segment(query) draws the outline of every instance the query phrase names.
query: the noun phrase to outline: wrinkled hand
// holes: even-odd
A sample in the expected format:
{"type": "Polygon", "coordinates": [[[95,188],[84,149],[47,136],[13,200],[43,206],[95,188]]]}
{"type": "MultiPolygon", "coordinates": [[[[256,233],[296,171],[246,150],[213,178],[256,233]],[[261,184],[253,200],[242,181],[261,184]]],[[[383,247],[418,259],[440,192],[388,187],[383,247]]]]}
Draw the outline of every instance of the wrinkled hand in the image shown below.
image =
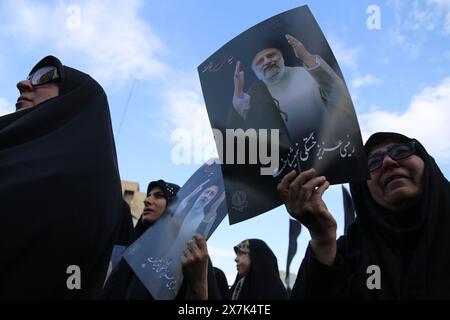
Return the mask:
{"type": "Polygon", "coordinates": [[[296,172],[292,171],[284,177],[278,186],[278,192],[290,215],[307,227],[310,232],[313,239],[322,239],[324,240],[335,237],[337,225],[335,220],[328,210],[326,205],[322,199],[322,196],[330,184],[324,176],[317,177],[314,168],[302,173],[296,177],[296,172]]]}
{"type": "Polygon", "coordinates": [[[208,265],[208,252],[205,238],[199,234],[195,234],[193,238],[188,241],[185,249],[182,254],[181,259],[183,273],[188,285],[188,299],[196,299],[203,300],[208,298],[208,283],[207,279],[208,265]]]}
{"type": "Polygon", "coordinates": [[[325,191],[330,185],[324,176],[317,177],[314,169],[310,169],[300,174],[296,177],[296,172],[292,171],[284,177],[278,186],[278,191],[281,198],[285,204],[290,215],[307,227],[311,236],[311,248],[316,258],[325,265],[332,266],[334,263],[337,251],[336,236],[337,225],[335,220],[328,210],[322,198],[325,191]]]}
{"type": "Polygon", "coordinates": [[[308,68],[312,68],[312,67],[316,66],[315,56],[309,53],[309,51],[304,47],[303,43],[294,37],[288,34],[285,35],[285,36],[289,44],[290,44],[294,51],[296,57],[304,62],[308,68]]]}
{"type": "Polygon", "coordinates": [[[234,74],[234,96],[239,98],[243,98],[244,96],[244,90],[243,92],[244,84],[244,71],[241,71],[240,68],[240,61],[237,61],[234,74]]]}

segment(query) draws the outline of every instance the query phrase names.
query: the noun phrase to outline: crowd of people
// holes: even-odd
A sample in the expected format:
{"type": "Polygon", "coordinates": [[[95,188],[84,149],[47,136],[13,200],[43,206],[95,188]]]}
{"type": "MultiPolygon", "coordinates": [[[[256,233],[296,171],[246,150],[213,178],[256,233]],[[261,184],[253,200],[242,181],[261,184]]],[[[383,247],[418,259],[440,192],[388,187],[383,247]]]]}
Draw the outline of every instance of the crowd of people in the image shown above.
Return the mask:
{"type": "MultiPolygon", "coordinates": [[[[0,186],[2,222],[0,226],[0,297],[10,299],[81,299],[150,300],[154,299],[124,258],[108,272],[108,265],[114,245],[129,246],[160,219],[180,189],[179,185],[160,179],[149,183],[142,213],[135,227],[132,226],[130,210],[122,195],[115,147],[106,95],[100,85],[87,74],[66,66],[53,56],[47,56],[33,67],[28,77],[16,84],[20,93],[15,112],[0,118],[0,186]],[[67,285],[67,268],[71,265],[81,266],[81,290],[68,290],[67,285]]],[[[393,132],[379,132],[370,136],[364,146],[368,161],[370,180],[350,184],[357,217],[346,234],[337,239],[337,223],[322,197],[330,185],[325,176],[317,176],[315,169],[287,174],[278,185],[278,193],[289,214],[309,230],[311,238],[292,290],[289,294],[281,280],[276,256],[263,239],[245,239],[235,246],[237,273],[234,283],[230,286],[224,274],[209,257],[204,231],[226,194],[213,183],[191,195],[197,197],[186,214],[175,213],[169,222],[177,230],[194,223],[196,231],[183,246],[181,261],[184,279],[175,299],[222,300],[347,299],[450,299],[450,278],[447,274],[450,267],[450,232],[450,184],[426,149],[418,140],[393,132]],[[380,271],[382,276],[370,283],[370,270],[380,271]]],[[[254,68],[263,75],[277,77],[276,64],[270,59],[280,59],[278,50],[261,53],[254,68]],[[265,62],[271,69],[265,73],[265,62]]],[[[324,63],[311,56],[291,37],[292,45],[309,58],[309,67],[324,63]]],[[[240,109],[240,114],[249,117],[249,106],[240,109]]],[[[236,66],[237,83],[244,76],[236,66]]]]}

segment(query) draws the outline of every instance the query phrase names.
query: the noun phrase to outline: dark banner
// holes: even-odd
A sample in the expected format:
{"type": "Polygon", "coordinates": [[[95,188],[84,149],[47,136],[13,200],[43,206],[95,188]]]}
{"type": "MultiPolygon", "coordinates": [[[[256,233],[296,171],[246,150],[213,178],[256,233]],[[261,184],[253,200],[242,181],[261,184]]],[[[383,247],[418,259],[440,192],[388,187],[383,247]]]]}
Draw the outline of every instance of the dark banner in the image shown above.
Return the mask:
{"type": "Polygon", "coordinates": [[[290,290],[292,285],[290,282],[290,265],[297,251],[297,239],[301,232],[302,226],[300,222],[294,219],[289,218],[289,238],[287,258],[286,269],[285,283],[288,290],[290,290]]]}
{"type": "Polygon", "coordinates": [[[303,171],[313,167],[321,175],[325,175],[332,184],[364,180],[369,177],[358,122],[350,96],[336,60],[320,28],[306,5],[270,18],[242,33],[222,47],[198,67],[204,98],[222,165],[228,204],[230,223],[237,223],[265,212],[281,204],[275,186],[285,174],[292,170],[303,171]]]}
{"type": "Polygon", "coordinates": [[[349,192],[343,185],[342,187],[343,202],[344,214],[344,234],[347,234],[347,231],[349,227],[353,222],[356,218],[356,215],[353,203],[353,201],[349,192]]]}

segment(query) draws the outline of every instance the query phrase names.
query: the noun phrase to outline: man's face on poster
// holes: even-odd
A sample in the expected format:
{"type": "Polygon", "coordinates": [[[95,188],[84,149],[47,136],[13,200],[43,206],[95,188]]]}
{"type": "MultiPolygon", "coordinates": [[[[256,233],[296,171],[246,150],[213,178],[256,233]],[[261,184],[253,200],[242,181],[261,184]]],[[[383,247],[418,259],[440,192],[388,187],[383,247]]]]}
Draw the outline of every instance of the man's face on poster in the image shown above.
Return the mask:
{"type": "Polygon", "coordinates": [[[279,80],[283,76],[285,67],[283,58],[282,54],[280,50],[275,48],[266,48],[256,54],[252,64],[252,68],[258,78],[265,83],[272,82],[275,80],[279,80]]]}
{"type": "Polygon", "coordinates": [[[204,205],[206,205],[215,197],[219,190],[218,186],[214,185],[211,186],[203,191],[199,198],[199,201],[204,205]]]}

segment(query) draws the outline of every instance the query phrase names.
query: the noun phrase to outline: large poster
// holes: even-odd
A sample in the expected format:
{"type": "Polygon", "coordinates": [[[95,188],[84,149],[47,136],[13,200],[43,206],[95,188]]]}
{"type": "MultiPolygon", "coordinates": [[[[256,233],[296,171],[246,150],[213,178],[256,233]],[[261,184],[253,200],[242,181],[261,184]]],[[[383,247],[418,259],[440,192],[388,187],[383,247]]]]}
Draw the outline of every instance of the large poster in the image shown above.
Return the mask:
{"type": "Polygon", "coordinates": [[[303,6],[270,18],[242,33],[222,47],[198,67],[204,98],[222,165],[228,204],[230,224],[250,218],[281,205],[275,186],[284,175],[292,170],[303,171],[314,167],[319,175],[325,175],[331,184],[365,180],[368,176],[367,165],[357,118],[348,90],[336,60],[321,30],[307,6],[303,6]]]}
{"type": "Polygon", "coordinates": [[[220,166],[212,160],[197,170],[178,192],[176,196],[159,220],[126,250],[124,254],[125,259],[139,278],[155,299],[160,300],[171,300],[175,298],[183,279],[181,261],[181,255],[186,246],[187,241],[192,239],[194,233],[202,234],[206,239],[210,237],[227,213],[223,180],[220,166]]]}

